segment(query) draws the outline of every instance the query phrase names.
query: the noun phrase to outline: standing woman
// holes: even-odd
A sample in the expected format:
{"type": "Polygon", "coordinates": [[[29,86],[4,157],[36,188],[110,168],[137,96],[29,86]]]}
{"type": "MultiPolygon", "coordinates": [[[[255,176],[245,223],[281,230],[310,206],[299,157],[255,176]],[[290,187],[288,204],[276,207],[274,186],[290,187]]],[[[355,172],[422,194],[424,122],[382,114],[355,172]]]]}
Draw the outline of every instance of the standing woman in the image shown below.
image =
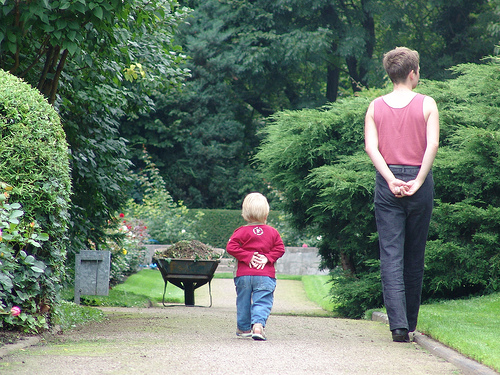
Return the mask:
{"type": "Polygon", "coordinates": [[[365,149],[376,169],[375,203],[375,215],[379,240],[383,294],[393,340],[399,342],[409,342],[409,332],[413,332],[416,328],[421,298],[425,248],[434,199],[434,185],[431,168],[438,150],[439,138],[439,114],[434,98],[413,92],[419,81],[419,53],[404,47],[397,47],[384,55],[383,64],[386,71],[393,84],[393,92],[372,101],[365,116],[365,149]]]}

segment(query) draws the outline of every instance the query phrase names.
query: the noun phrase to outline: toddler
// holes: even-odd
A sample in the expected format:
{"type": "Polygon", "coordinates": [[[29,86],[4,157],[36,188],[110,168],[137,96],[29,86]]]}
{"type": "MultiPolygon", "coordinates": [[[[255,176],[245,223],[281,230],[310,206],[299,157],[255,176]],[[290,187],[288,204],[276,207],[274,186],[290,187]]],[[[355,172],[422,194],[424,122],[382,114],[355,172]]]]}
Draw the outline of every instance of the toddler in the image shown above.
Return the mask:
{"type": "Polygon", "coordinates": [[[274,262],[283,255],[285,251],[283,242],[277,230],[266,223],[269,212],[269,205],[267,200],[261,193],[250,193],[245,198],[242,205],[242,215],[247,224],[235,230],[227,244],[227,252],[237,259],[237,271],[234,279],[237,296],[236,302],[237,308],[237,326],[236,335],[240,337],[251,337],[255,340],[266,340],[264,329],[272,308],[276,283],[274,262]]]}

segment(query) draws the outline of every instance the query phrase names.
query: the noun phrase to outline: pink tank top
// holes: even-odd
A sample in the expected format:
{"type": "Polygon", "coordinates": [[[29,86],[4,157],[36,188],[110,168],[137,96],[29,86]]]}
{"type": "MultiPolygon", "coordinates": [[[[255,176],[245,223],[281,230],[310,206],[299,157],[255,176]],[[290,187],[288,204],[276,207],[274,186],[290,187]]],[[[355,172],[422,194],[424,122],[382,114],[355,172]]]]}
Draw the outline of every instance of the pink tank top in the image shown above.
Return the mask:
{"type": "Polygon", "coordinates": [[[426,135],[426,123],[423,110],[423,103],[425,96],[421,94],[417,94],[408,105],[402,108],[394,108],[390,106],[384,101],[382,97],[376,99],[374,103],[374,119],[378,134],[379,150],[387,164],[415,166],[420,166],[427,146],[426,135]]]}

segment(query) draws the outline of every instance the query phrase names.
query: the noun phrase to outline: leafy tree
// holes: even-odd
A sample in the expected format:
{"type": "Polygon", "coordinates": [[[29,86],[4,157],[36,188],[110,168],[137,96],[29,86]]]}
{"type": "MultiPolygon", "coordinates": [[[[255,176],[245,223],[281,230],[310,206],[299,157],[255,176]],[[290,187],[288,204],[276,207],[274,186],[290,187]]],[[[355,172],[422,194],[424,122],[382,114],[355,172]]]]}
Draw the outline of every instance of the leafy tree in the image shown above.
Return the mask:
{"type": "Polygon", "coordinates": [[[171,92],[189,72],[178,67],[184,57],[181,50],[173,44],[172,37],[178,25],[186,15],[187,9],[178,6],[175,0],[134,1],[100,0],[89,2],[77,0],[47,1],[15,1],[3,0],[4,9],[0,17],[0,64],[26,80],[43,92],[60,113],[71,150],[71,166],[73,181],[73,196],[71,212],[71,254],[87,247],[90,241],[98,247],[105,242],[107,223],[126,202],[130,181],[128,170],[131,165],[126,155],[126,140],[119,135],[120,118],[132,118],[143,112],[151,111],[155,105],[149,97],[156,91],[171,92]]]}
{"type": "Polygon", "coordinates": [[[483,57],[492,53],[495,40],[491,33],[487,32],[488,25],[494,18],[492,2],[485,0],[475,0],[471,1],[461,0],[452,2],[437,0],[418,0],[413,2],[399,1],[384,2],[380,4],[391,11],[381,11],[380,7],[375,14],[377,34],[377,49],[379,55],[384,52],[393,48],[397,45],[403,45],[418,50],[421,55],[420,68],[427,79],[439,79],[452,78],[451,74],[447,69],[455,65],[468,62],[479,63],[483,57]]]}
{"type": "MultiPolygon", "coordinates": [[[[178,38],[191,58],[187,66],[193,72],[179,97],[157,97],[158,111],[141,119],[124,125],[123,135],[139,150],[145,143],[165,178],[168,189],[176,199],[182,200],[190,207],[237,208],[242,195],[251,190],[267,190],[265,182],[257,176],[249,161],[259,141],[257,131],[263,124],[262,119],[283,108],[301,108],[325,103],[325,80],[321,77],[325,70],[325,57],[330,49],[329,30],[316,22],[310,22],[310,17],[293,1],[294,8],[271,2],[205,1],[196,4],[196,9],[188,26],[183,27],[178,38]],[[296,22],[290,23],[292,15],[296,22]]],[[[323,18],[322,25],[329,21],[322,14],[321,7],[316,6],[314,19],[323,18]]],[[[326,88],[327,92],[335,92],[331,99],[335,100],[337,88],[326,88]]]]}
{"type": "Polygon", "coordinates": [[[34,2],[26,1],[2,0],[3,9],[0,30],[0,39],[2,55],[1,67],[28,81],[48,98],[50,103],[55,103],[58,84],[69,56],[83,53],[81,45],[85,40],[90,30],[95,28],[103,33],[103,38],[113,34],[112,29],[115,18],[115,12],[122,17],[126,7],[125,3],[118,0],[97,0],[88,4],[84,1],[75,1],[65,0],[57,2],[47,0],[34,2]]]}
{"type": "Polygon", "coordinates": [[[378,0],[335,1],[327,0],[291,0],[274,2],[264,1],[216,0],[192,1],[182,3],[195,9],[189,23],[181,27],[176,39],[190,58],[186,65],[192,73],[180,95],[159,95],[154,98],[158,108],[156,112],[125,124],[122,134],[134,146],[133,161],[138,160],[143,145],[147,145],[148,150],[162,174],[173,197],[190,207],[235,208],[241,195],[251,190],[267,191],[266,184],[256,174],[250,160],[260,140],[257,134],[267,118],[277,112],[290,109],[317,108],[340,97],[350,96],[364,87],[381,87],[384,83],[384,72],[378,61],[382,53],[398,44],[404,44],[422,51],[421,68],[425,77],[443,77],[444,68],[472,59],[478,63],[480,57],[493,51],[493,40],[485,31],[493,9],[490,3],[484,0],[475,0],[458,9],[452,3],[434,0],[420,0],[413,2],[378,0]],[[461,18],[465,21],[459,30],[456,26],[461,18]]]}
{"type": "Polygon", "coordinates": [[[93,64],[83,69],[78,65],[71,66],[73,80],[61,86],[64,98],[59,105],[59,109],[66,121],[66,133],[72,148],[73,174],[75,195],[73,200],[72,215],[75,223],[72,228],[73,248],[78,249],[86,246],[88,238],[98,246],[103,240],[107,223],[124,205],[129,196],[129,189],[133,182],[128,172],[131,166],[127,153],[127,140],[119,135],[120,119],[136,117],[138,113],[152,111],[154,106],[148,95],[157,90],[171,91],[186,71],[175,67],[183,57],[169,43],[172,36],[165,32],[172,21],[169,16],[161,22],[157,20],[155,24],[145,22],[142,26],[133,23],[135,16],[128,23],[116,31],[120,38],[120,43],[113,47],[109,54],[102,54],[103,46],[99,44],[99,34],[95,33],[94,44],[89,41],[88,58],[93,64]],[[159,30],[153,30],[154,24],[159,30]],[[113,60],[109,60],[109,56],[113,56],[113,60]],[[131,46],[126,45],[132,41],[131,46]]]}

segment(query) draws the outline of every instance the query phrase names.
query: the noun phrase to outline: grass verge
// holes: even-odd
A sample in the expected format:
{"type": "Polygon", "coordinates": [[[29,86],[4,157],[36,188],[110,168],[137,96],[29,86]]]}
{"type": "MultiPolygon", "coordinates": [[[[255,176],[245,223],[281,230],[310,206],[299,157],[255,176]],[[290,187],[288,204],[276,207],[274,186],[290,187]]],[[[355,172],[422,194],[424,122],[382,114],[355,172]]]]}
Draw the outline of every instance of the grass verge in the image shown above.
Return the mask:
{"type": "Polygon", "coordinates": [[[70,329],[82,324],[95,321],[102,321],[105,317],[104,313],[100,310],[92,307],[77,305],[73,303],[65,301],[62,301],[62,303],[58,305],[57,309],[53,317],[53,324],[59,326],[63,331],[69,329],[70,329]]]}
{"type": "MultiPolygon", "coordinates": [[[[115,286],[109,290],[108,296],[93,296],[81,295],[81,305],[108,307],[147,307],[154,303],[161,303],[164,289],[164,282],[159,270],[145,269],[128,277],[124,283],[115,286]]],[[[165,302],[174,303],[181,303],[184,299],[184,294],[181,289],[168,285],[165,296],[165,302]]],[[[74,290],[66,290],[63,294],[63,299],[69,301],[73,301],[74,297],[74,290]]]]}
{"type": "Polygon", "coordinates": [[[477,361],[500,372],[500,343],[498,339],[500,332],[500,293],[460,300],[444,301],[421,306],[417,330],[477,361]]]}
{"type": "MultiPolygon", "coordinates": [[[[417,331],[423,333],[460,353],[500,372],[500,343],[498,339],[500,332],[500,292],[486,296],[474,297],[468,299],[450,300],[421,305],[418,322],[417,331]]],[[[371,313],[375,311],[386,313],[385,309],[374,309],[367,313],[367,319],[371,319],[371,313]]]]}
{"type": "Polygon", "coordinates": [[[331,284],[331,277],[327,275],[306,275],[302,277],[303,286],[306,292],[307,297],[318,305],[323,309],[332,313],[335,309],[335,304],[332,302],[330,294],[331,284]]]}

